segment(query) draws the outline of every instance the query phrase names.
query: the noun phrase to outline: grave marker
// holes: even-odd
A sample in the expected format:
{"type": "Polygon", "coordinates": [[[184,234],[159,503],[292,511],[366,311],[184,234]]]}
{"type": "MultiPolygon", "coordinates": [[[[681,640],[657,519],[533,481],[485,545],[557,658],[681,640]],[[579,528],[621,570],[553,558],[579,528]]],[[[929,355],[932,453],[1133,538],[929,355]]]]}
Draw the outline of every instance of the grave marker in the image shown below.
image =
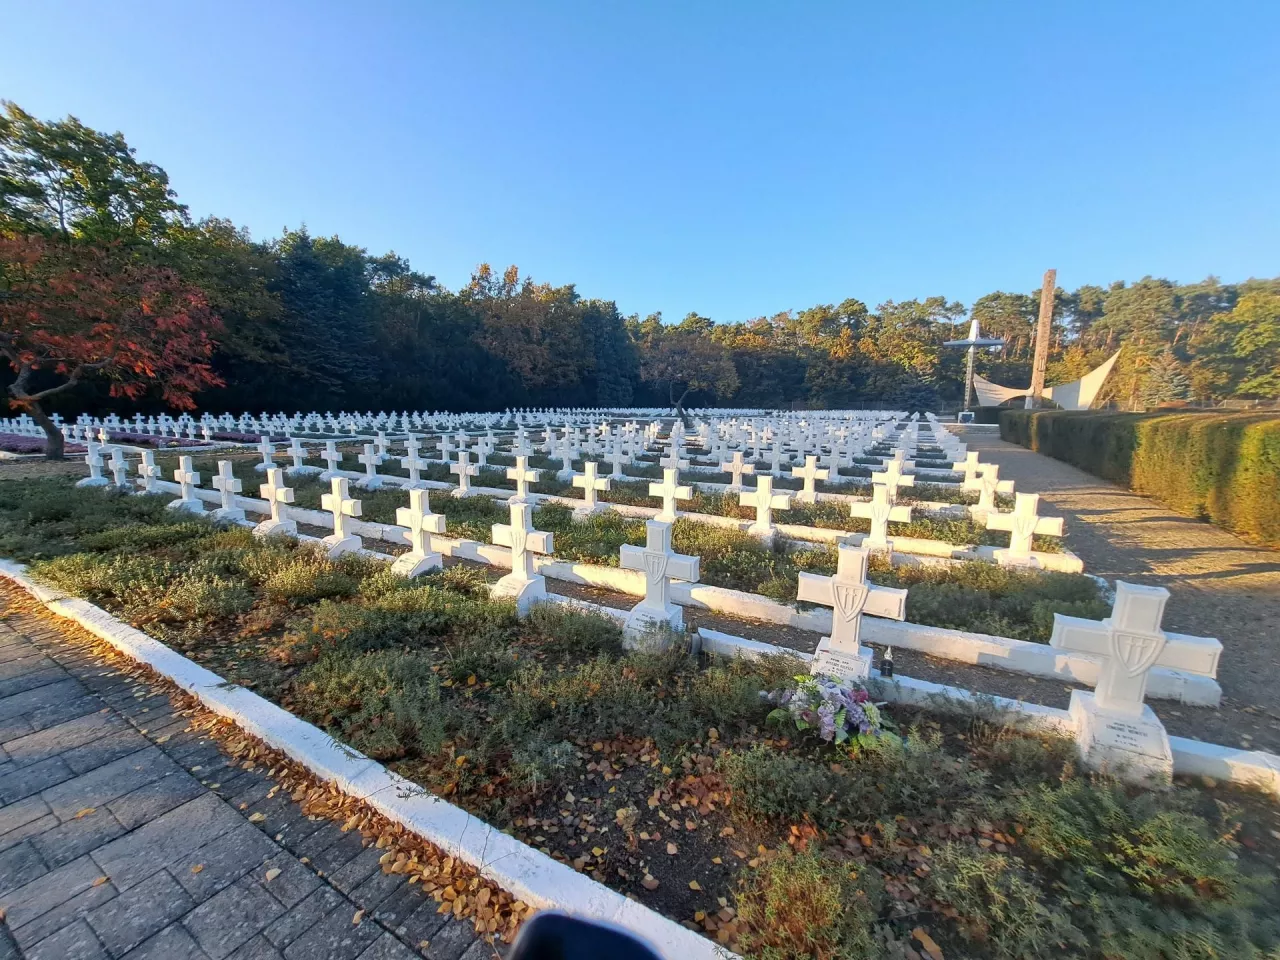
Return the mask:
{"type": "Polygon", "coordinates": [[[321,542],[325,545],[327,554],[331,559],[343,554],[357,551],[362,548],[362,538],[350,531],[349,519],[361,516],[362,510],[361,501],[350,498],[349,491],[349,480],[344,477],[332,477],[331,482],[331,492],[321,496],[321,508],[331,513],[334,523],[334,534],[324,538],[321,542]]]}
{"type": "Polygon", "coordinates": [[[174,472],[174,479],[180,486],[180,498],[167,504],[167,509],[176,510],[183,510],[195,513],[204,513],[203,505],[195,493],[195,488],[201,481],[200,474],[192,470],[192,458],[188,456],[179,456],[179,468],[174,472]]]}
{"type": "Polygon", "coordinates": [[[234,522],[245,519],[245,511],[237,506],[236,494],[242,490],[242,482],[234,477],[232,461],[221,459],[218,463],[218,475],[213,478],[212,485],[221,495],[221,507],[212,512],[212,518],[218,521],[234,522]]]}
{"type": "Polygon", "coordinates": [[[795,501],[812,504],[817,502],[815,480],[827,480],[830,475],[829,470],[817,468],[817,456],[808,455],[802,468],[791,467],[791,478],[803,478],[803,489],[795,495],[795,501]]]}
{"type": "Polygon", "coordinates": [[[259,487],[259,495],[267,501],[270,511],[270,518],[261,522],[252,530],[255,537],[262,537],[278,534],[297,535],[296,522],[287,516],[285,505],[294,503],[294,490],[284,486],[283,471],[277,467],[267,471],[266,482],[259,487]]]}
{"type": "Polygon", "coordinates": [[[673,522],[677,516],[677,500],[686,500],[692,497],[692,487],[678,485],[678,468],[664,468],[664,478],[662,483],[650,482],[648,489],[649,497],[661,497],[663,505],[656,519],[665,522],[673,522]]]}
{"type": "Polygon", "coordinates": [[[531,519],[533,507],[529,502],[514,498],[508,501],[510,512],[510,523],[492,525],[493,543],[511,548],[512,573],[500,579],[492,588],[492,597],[515,599],[518,613],[522,616],[527,614],[532,605],[546,599],[545,578],[535,573],[535,554],[551,554],[554,549],[553,534],[533,529],[531,519]]]}
{"type": "Polygon", "coordinates": [[[909,505],[896,505],[889,502],[887,486],[874,482],[871,502],[854,502],[850,504],[851,516],[870,519],[870,532],[862,541],[861,545],[866,548],[892,550],[891,542],[887,535],[887,522],[910,522],[912,509],[909,505]]]}
{"type": "Polygon", "coordinates": [[[772,515],[773,509],[789,510],[791,506],[791,497],[787,494],[774,494],[772,484],[774,478],[770,475],[761,475],[756,477],[756,487],[754,491],[740,493],[740,506],[752,507],[756,508],[756,519],[748,529],[749,533],[766,538],[772,538],[775,532],[772,515]]]}
{"type": "Polygon", "coordinates": [[[575,508],[574,513],[580,515],[597,513],[602,509],[597,500],[596,493],[610,490],[610,479],[598,477],[598,465],[596,461],[584,461],[584,474],[573,476],[572,485],[584,490],[583,505],[575,508]]]}
{"type": "Polygon", "coordinates": [[[651,519],[646,524],[646,546],[622,545],[620,553],[620,568],[643,571],[646,582],[645,598],[629,614],[624,626],[624,639],[632,645],[655,625],[665,624],[676,630],[683,629],[683,609],[670,600],[670,580],[675,579],[686,582],[696,582],[699,578],[699,557],[675,554],[671,547],[671,523],[651,519]]]}
{"type": "Polygon", "coordinates": [[[996,549],[995,554],[997,562],[1016,564],[1033,563],[1033,534],[1040,534],[1060,537],[1063,533],[1063,518],[1039,517],[1038,512],[1039,494],[1016,493],[1015,498],[1015,509],[1010,512],[991,511],[986,516],[986,529],[991,530],[1006,530],[1010,532],[1010,546],[1006,549],[996,549]]]}
{"type": "Polygon", "coordinates": [[[397,558],[392,567],[392,572],[408,578],[414,578],[433,569],[442,567],[442,558],[440,553],[432,551],[431,534],[443,534],[445,530],[445,517],[432,513],[429,503],[428,491],[424,489],[409,489],[410,505],[396,509],[396,524],[407,528],[403,536],[410,544],[411,550],[397,558]]]}

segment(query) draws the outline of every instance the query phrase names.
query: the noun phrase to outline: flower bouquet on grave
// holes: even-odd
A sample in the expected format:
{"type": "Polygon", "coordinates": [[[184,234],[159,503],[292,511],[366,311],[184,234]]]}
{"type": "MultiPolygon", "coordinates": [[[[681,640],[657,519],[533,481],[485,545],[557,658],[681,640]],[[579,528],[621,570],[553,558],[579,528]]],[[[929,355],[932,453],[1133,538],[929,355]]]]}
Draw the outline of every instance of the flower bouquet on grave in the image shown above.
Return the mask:
{"type": "Polygon", "coordinates": [[[883,717],[865,689],[857,685],[846,685],[828,677],[805,674],[795,677],[796,687],[760,694],[764,700],[778,706],[766,717],[766,722],[782,725],[793,724],[798,731],[813,731],[824,741],[856,749],[873,746],[886,732],[887,718],[883,717]]]}

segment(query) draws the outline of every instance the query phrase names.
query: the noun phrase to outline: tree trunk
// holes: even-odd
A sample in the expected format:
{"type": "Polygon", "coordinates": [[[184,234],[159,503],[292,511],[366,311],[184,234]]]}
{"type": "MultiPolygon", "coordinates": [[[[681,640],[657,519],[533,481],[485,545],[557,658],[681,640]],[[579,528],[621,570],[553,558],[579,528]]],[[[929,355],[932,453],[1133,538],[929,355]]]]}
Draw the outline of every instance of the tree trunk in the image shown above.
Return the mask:
{"type": "Polygon", "coordinates": [[[685,399],[691,388],[686,388],[678,400],[674,400],[674,405],[677,415],[683,424],[688,425],[688,418],[683,405],[685,399]]]}
{"type": "Polygon", "coordinates": [[[47,439],[46,450],[46,461],[61,461],[65,459],[64,450],[64,437],[56,425],[43,410],[38,401],[29,401],[24,409],[44,431],[47,439]]]}

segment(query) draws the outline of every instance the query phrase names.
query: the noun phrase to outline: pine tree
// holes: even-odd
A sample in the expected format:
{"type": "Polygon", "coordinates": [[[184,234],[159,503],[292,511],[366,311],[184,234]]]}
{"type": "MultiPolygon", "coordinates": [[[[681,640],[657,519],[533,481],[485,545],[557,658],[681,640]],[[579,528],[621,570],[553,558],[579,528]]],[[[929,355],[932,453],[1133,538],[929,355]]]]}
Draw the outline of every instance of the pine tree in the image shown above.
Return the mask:
{"type": "Polygon", "coordinates": [[[1144,376],[1140,396],[1143,403],[1149,407],[1187,399],[1191,383],[1180,362],[1170,349],[1166,349],[1151,360],[1144,376]]]}

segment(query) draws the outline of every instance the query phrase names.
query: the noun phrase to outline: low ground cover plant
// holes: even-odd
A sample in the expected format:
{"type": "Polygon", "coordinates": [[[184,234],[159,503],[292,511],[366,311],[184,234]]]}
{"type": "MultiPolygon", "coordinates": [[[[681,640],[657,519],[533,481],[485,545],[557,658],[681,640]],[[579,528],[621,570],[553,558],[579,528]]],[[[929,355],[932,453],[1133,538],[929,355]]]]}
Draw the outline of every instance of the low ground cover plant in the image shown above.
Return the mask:
{"type": "Polygon", "coordinates": [[[792,657],[725,662],[692,657],[677,636],[643,650],[624,650],[616,623],[547,605],[520,621],[512,604],[488,600],[483,572],[460,565],[408,582],[377,561],[350,556],[333,561],[288,538],[265,539],[166,512],[163,498],[133,497],[41,481],[2,485],[0,545],[35,559],[33,575],[103,606],[237,683],[245,684],[400,772],[563,861],[752,958],[908,956],[906,949],[973,957],[1265,957],[1278,946],[1274,842],[1247,794],[1133,790],[1077,770],[1070,742],[1022,733],[990,710],[958,718],[876,703],[860,688],[817,684],[792,657]]]}

